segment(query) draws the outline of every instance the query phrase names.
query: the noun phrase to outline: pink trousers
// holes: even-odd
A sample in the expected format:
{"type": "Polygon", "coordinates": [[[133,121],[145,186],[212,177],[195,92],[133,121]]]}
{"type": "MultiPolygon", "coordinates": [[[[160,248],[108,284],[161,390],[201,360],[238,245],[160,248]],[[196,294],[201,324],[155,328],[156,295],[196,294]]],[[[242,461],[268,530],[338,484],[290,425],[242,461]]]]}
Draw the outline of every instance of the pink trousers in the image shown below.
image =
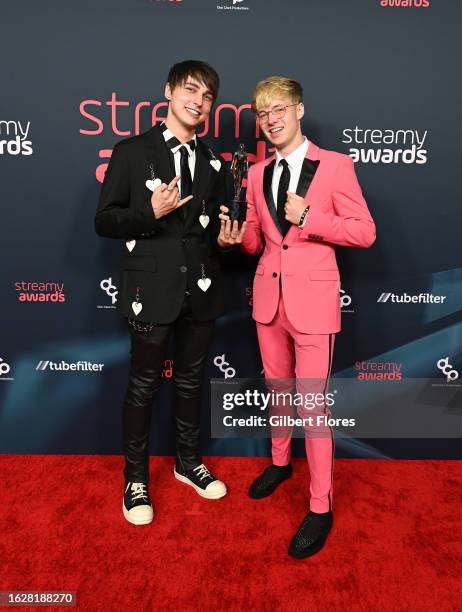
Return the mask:
{"type": "MultiPolygon", "coordinates": [[[[258,338],[266,379],[278,379],[280,387],[284,380],[296,380],[297,392],[312,390],[319,392],[328,392],[327,385],[331,369],[335,335],[331,334],[314,335],[300,333],[292,326],[287,317],[281,292],[278,311],[270,324],[257,323],[258,338]]],[[[305,444],[310,477],[310,510],[319,513],[326,512],[332,509],[332,483],[334,452],[334,440],[331,428],[327,426],[305,427],[305,444]]],[[[281,433],[272,436],[272,459],[274,464],[280,466],[289,464],[291,457],[291,440],[292,428],[276,428],[281,433]]],[[[330,415],[328,405],[309,410],[303,407],[297,409],[299,418],[312,414],[315,423],[319,415],[330,415]]]]}

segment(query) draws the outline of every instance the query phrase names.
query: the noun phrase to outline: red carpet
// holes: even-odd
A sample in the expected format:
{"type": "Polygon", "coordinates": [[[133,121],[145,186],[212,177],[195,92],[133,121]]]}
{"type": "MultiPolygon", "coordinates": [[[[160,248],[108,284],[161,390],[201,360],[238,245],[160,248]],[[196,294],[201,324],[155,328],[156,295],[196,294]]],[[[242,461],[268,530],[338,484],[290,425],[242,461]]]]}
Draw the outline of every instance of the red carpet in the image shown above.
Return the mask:
{"type": "Polygon", "coordinates": [[[206,611],[219,610],[296,611],[451,611],[462,610],[462,461],[436,461],[336,460],[334,499],[334,526],[324,551],[305,561],[292,560],[286,552],[289,541],[307,510],[307,469],[305,461],[296,460],[294,476],[271,498],[255,502],[246,497],[247,485],[269,461],[265,459],[210,458],[207,463],[229,486],[229,496],[217,501],[202,500],[191,489],[172,478],[172,458],[153,458],[151,465],[152,493],[156,516],[151,526],[134,527],[124,521],[121,510],[121,457],[81,456],[0,456],[2,482],[0,505],[0,591],[77,590],[77,609],[88,611],[206,611]]]}

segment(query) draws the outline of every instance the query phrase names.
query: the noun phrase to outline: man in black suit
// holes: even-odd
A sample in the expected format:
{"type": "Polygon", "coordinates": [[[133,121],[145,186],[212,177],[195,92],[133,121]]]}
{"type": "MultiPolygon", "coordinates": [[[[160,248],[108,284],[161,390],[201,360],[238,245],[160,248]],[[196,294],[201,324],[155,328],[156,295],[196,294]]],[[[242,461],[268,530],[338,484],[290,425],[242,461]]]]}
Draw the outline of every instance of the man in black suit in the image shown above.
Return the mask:
{"type": "Polygon", "coordinates": [[[171,67],[165,88],[165,97],[169,102],[167,118],[160,126],[116,144],[103,183],[95,222],[96,232],[102,236],[125,240],[120,296],[122,313],[127,319],[131,336],[131,358],[129,382],[123,408],[123,436],[125,455],[123,514],[129,522],[137,525],[150,523],[154,516],[148,488],[149,476],[149,435],[153,400],[160,385],[164,359],[170,336],[174,336],[174,363],[176,454],[174,477],[191,486],[201,497],[217,500],[227,494],[226,486],[211,473],[203,463],[200,451],[200,414],[202,375],[213,332],[214,321],[222,312],[222,283],[218,258],[219,206],[226,198],[224,165],[196,135],[196,128],[206,120],[218,95],[219,77],[212,67],[200,61],[184,61],[171,67]]]}

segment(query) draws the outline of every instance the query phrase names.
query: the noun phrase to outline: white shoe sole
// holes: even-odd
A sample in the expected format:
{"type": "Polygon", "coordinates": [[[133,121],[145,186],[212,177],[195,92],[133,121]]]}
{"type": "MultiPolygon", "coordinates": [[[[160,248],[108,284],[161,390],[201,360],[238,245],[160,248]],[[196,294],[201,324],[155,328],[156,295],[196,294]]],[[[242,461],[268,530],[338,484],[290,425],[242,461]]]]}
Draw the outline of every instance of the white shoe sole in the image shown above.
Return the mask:
{"type": "Polygon", "coordinates": [[[125,507],[124,503],[122,504],[123,514],[124,516],[127,521],[132,524],[137,525],[143,525],[150,524],[153,520],[153,514],[149,517],[141,517],[137,518],[130,514],[125,507]]]}
{"type": "Polygon", "coordinates": [[[225,496],[227,493],[226,485],[224,492],[212,493],[208,493],[194,484],[190,479],[177,473],[174,468],[174,475],[177,480],[184,483],[189,485],[202,497],[208,499],[219,499],[225,496]]]}

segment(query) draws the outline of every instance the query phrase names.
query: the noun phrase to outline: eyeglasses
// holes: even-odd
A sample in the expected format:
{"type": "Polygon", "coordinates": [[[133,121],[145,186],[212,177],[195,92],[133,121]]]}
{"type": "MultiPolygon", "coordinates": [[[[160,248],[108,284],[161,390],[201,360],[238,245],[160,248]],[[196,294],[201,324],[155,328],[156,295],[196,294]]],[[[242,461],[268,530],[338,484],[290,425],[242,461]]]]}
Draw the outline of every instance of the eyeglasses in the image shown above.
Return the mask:
{"type": "Polygon", "coordinates": [[[286,113],[286,109],[289,107],[296,106],[300,103],[291,104],[282,106],[277,106],[269,111],[260,111],[256,113],[257,116],[261,124],[266,123],[269,118],[270,113],[277,119],[283,118],[286,113]]]}

